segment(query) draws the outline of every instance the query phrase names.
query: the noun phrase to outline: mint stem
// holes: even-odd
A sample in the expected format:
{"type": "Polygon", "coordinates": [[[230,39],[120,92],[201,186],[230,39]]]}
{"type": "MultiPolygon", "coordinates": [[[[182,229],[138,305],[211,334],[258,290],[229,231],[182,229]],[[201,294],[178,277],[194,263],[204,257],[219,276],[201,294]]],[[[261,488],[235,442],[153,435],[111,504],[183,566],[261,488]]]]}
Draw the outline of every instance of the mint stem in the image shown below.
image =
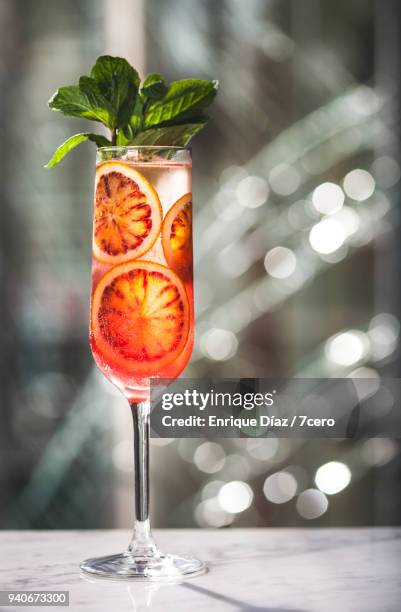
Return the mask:
{"type": "Polygon", "coordinates": [[[117,129],[115,128],[112,129],[111,133],[112,139],[111,137],[112,146],[115,146],[117,141],[117,129]]]}

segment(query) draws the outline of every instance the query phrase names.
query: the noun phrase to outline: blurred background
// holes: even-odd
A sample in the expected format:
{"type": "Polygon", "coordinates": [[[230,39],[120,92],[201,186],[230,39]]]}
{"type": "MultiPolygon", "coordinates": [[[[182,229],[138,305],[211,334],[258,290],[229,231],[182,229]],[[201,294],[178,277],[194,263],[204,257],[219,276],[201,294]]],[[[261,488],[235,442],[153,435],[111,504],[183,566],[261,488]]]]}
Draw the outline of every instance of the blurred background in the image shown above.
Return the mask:
{"type": "MultiPolygon", "coordinates": [[[[129,411],[123,398],[103,379],[93,363],[87,340],[90,271],[91,217],[95,154],[94,145],[83,145],[53,171],[42,169],[56,146],[75,131],[85,131],[86,123],[49,112],[46,102],[58,86],[74,83],[91,68],[98,54],[123,54],[143,75],[151,70],[164,73],[169,80],[191,76],[220,79],[220,90],[208,129],[194,140],[194,162],[197,343],[186,376],[257,377],[399,377],[400,263],[400,141],[399,100],[401,89],[401,5],[394,0],[303,0],[103,0],[0,0],[0,130],[1,136],[0,315],[0,467],[1,487],[0,528],[80,528],[128,526],[132,523],[132,447],[129,411]]],[[[401,524],[400,444],[397,439],[335,440],[268,440],[152,440],[152,515],[156,527],[197,526],[320,526],[401,524]]],[[[382,395],[382,413],[395,409],[391,395],[382,395]]]]}

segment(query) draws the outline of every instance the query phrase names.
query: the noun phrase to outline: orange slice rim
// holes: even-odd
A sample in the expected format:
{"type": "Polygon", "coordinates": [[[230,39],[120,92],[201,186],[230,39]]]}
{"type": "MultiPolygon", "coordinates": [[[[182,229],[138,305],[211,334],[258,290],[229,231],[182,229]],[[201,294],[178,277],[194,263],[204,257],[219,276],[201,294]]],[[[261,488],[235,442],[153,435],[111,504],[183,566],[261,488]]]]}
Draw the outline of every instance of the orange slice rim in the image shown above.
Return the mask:
{"type": "Polygon", "coordinates": [[[111,369],[115,367],[129,375],[156,376],[168,365],[178,358],[185,348],[190,328],[190,308],[188,298],[183,284],[177,275],[170,269],[158,263],[141,260],[123,263],[109,270],[100,280],[93,294],[91,313],[91,334],[99,353],[111,369]]]}
{"type": "Polygon", "coordinates": [[[192,276],[192,269],[193,265],[192,260],[192,193],[187,193],[177,200],[167,213],[162,225],[162,245],[164,254],[168,265],[185,281],[190,280],[192,276]]]}
{"type": "Polygon", "coordinates": [[[102,162],[96,169],[94,218],[93,229],[93,256],[100,262],[112,265],[139,258],[152,248],[160,233],[162,222],[162,207],[157,192],[143,174],[127,163],[116,161],[102,162]]]}

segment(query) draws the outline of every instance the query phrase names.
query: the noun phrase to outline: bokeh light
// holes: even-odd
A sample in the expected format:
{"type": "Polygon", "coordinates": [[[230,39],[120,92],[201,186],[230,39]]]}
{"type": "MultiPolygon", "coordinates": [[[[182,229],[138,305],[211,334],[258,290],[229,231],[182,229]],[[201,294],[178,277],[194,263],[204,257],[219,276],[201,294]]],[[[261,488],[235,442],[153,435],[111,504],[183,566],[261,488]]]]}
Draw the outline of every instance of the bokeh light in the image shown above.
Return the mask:
{"type": "Polygon", "coordinates": [[[220,505],[217,498],[215,497],[203,501],[198,504],[195,510],[194,517],[199,526],[204,527],[209,527],[220,528],[229,525],[234,520],[234,515],[223,510],[220,505]]]}
{"type": "Polygon", "coordinates": [[[203,472],[212,474],[221,470],[224,465],[226,457],[225,452],[222,446],[213,442],[205,442],[197,447],[194,456],[194,463],[199,470],[203,472]]]}
{"type": "Polygon", "coordinates": [[[241,205],[246,208],[257,208],[265,203],[268,198],[269,193],[269,189],[266,179],[256,176],[249,176],[242,179],[239,183],[236,191],[237,197],[241,205]]]}
{"type": "Polygon", "coordinates": [[[213,328],[204,334],[201,339],[201,349],[205,356],[216,361],[224,361],[229,359],[235,355],[238,347],[238,341],[234,333],[228,330],[213,328]]]}
{"type": "Polygon", "coordinates": [[[292,166],[285,163],[282,163],[273,168],[269,174],[269,180],[271,188],[275,193],[282,196],[286,196],[290,195],[296,191],[300,184],[300,179],[299,172],[292,166]]]}
{"type": "Polygon", "coordinates": [[[349,366],[357,363],[366,356],[369,350],[369,343],[367,335],[358,330],[350,330],[336,334],[326,342],[325,351],[327,359],[333,363],[343,366],[349,366]]]}
{"type": "Polygon", "coordinates": [[[372,175],[368,171],[361,169],[354,169],[345,176],[343,184],[346,194],[352,199],[360,202],[366,200],[373,195],[375,188],[375,181],[372,175]]]}
{"type": "Polygon", "coordinates": [[[370,367],[363,366],[355,368],[346,376],[352,379],[359,401],[362,401],[376,394],[380,388],[380,376],[377,371],[370,367]]]}
{"type": "Polygon", "coordinates": [[[385,465],[398,455],[400,449],[399,444],[397,441],[390,438],[370,438],[362,444],[361,454],[363,460],[368,466],[377,467],[385,465]]]}
{"type": "Polygon", "coordinates": [[[394,158],[387,156],[381,156],[374,161],[371,168],[372,173],[378,185],[383,188],[390,188],[397,184],[401,177],[401,170],[399,164],[394,158]]]}
{"type": "Polygon", "coordinates": [[[373,317],[369,325],[368,335],[372,346],[372,355],[375,360],[383,359],[394,352],[398,344],[400,329],[400,324],[398,320],[394,315],[386,313],[381,313],[373,317]]]}
{"type": "Polygon", "coordinates": [[[238,181],[247,176],[247,171],[243,166],[235,165],[227,165],[221,172],[219,178],[219,182],[221,186],[227,185],[238,184],[238,181]]]}
{"type": "Polygon", "coordinates": [[[226,484],[219,490],[218,498],[221,508],[227,512],[235,514],[243,512],[251,505],[253,498],[253,493],[251,488],[246,482],[240,481],[232,481],[226,484]]]}
{"type": "Polygon", "coordinates": [[[273,458],[276,454],[279,448],[279,443],[278,439],[273,437],[268,438],[252,439],[248,439],[246,442],[246,447],[247,451],[251,457],[260,461],[265,461],[273,458]]]}
{"type": "Polygon", "coordinates": [[[312,247],[316,252],[324,254],[329,254],[334,252],[342,246],[346,237],[344,230],[341,224],[336,219],[325,218],[313,226],[309,235],[309,240],[312,247]]]}
{"type": "Polygon", "coordinates": [[[332,461],[321,466],[317,471],[315,477],[315,482],[320,491],[332,495],[338,493],[347,487],[351,480],[351,472],[347,465],[341,462],[336,461],[332,461]]]}
{"type": "Polygon", "coordinates": [[[298,496],[296,503],[296,507],[299,515],[308,520],[313,520],[323,515],[327,511],[329,504],[328,500],[324,493],[316,489],[307,489],[298,496]]]}
{"type": "Polygon", "coordinates": [[[225,483],[224,481],[220,480],[211,480],[213,481],[208,481],[204,486],[202,490],[201,495],[202,500],[204,500],[212,498],[217,496],[219,491],[221,488],[225,483]]]}
{"type": "Polygon", "coordinates": [[[264,263],[265,268],[269,275],[275,278],[282,279],[291,276],[295,270],[296,266],[296,257],[293,251],[285,247],[277,246],[270,250],[265,256],[264,263]]]}
{"type": "Polygon", "coordinates": [[[285,471],[280,471],[269,476],[264,482],[263,491],[266,498],[270,501],[277,504],[285,503],[292,499],[296,495],[297,489],[297,481],[293,475],[285,471]]]}
{"type": "Polygon", "coordinates": [[[340,210],[344,203],[345,196],[341,187],[334,183],[330,182],[325,182],[318,186],[314,191],[312,197],[312,201],[313,205],[317,211],[323,214],[332,214],[340,210]]]}

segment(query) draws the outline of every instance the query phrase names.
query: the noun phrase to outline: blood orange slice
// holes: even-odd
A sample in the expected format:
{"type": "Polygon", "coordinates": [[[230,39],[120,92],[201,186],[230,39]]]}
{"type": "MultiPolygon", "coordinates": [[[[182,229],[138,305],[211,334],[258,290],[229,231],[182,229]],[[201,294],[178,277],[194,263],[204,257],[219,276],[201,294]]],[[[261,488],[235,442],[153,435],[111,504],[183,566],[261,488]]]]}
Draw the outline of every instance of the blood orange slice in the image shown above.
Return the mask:
{"type": "Polygon", "coordinates": [[[188,336],[190,324],[190,312],[188,300],[183,284],[173,271],[160,264],[141,260],[124,263],[112,268],[102,277],[95,290],[92,303],[91,332],[98,351],[110,368],[120,370],[127,374],[139,374],[147,376],[155,376],[167,365],[175,360],[183,350],[188,336]]]}
{"type": "Polygon", "coordinates": [[[169,211],[164,219],[162,231],[162,245],[166,260],[169,266],[185,281],[192,279],[192,260],[193,256],[192,237],[192,193],[187,193],[176,202],[169,211]]]}
{"type": "Polygon", "coordinates": [[[111,265],[140,257],[152,247],[160,231],[162,216],[162,210],[157,193],[144,176],[130,165],[119,162],[106,162],[98,167],[96,175],[93,246],[94,257],[100,261],[111,265]]]}

